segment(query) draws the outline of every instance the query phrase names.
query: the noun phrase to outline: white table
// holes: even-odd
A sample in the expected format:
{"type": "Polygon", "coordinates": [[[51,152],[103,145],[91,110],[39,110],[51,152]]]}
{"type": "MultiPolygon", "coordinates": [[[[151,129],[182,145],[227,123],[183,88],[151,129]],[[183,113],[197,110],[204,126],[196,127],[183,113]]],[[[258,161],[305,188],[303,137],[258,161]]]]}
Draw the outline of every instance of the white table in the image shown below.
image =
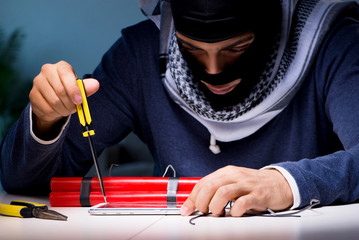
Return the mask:
{"type": "MultiPolygon", "coordinates": [[[[298,239],[309,240],[313,239],[324,240],[355,240],[359,239],[359,203],[346,205],[315,208],[301,213],[301,217],[283,217],[279,218],[267,217],[244,217],[240,218],[224,217],[219,218],[213,217],[203,217],[195,220],[196,225],[191,225],[188,220],[192,217],[170,216],[93,216],[88,213],[88,208],[51,208],[69,217],[66,222],[32,218],[28,219],[0,216],[0,240],[22,239],[33,240],[66,239],[72,240],[83,239],[87,240],[96,239],[131,239],[135,240],[152,239],[156,240],[167,239],[207,239],[219,240],[234,239],[257,240],[270,239],[277,240],[298,239]]],[[[33,197],[8,194],[0,190],[0,202],[9,203],[13,200],[26,200],[49,204],[48,197],[33,197]]]]}

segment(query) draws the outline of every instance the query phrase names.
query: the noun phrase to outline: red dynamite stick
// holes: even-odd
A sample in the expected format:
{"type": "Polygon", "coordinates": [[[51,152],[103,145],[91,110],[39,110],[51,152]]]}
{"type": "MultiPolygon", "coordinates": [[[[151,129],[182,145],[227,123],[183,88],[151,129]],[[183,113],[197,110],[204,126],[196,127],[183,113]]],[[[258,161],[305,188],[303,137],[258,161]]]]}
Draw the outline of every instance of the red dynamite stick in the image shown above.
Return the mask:
{"type": "MultiPolygon", "coordinates": [[[[167,192],[159,192],[155,193],[143,192],[125,192],[107,192],[107,201],[111,203],[116,203],[120,207],[167,207],[167,192]]],[[[80,192],[51,192],[49,197],[50,205],[53,207],[82,207],[80,201],[80,192]]],[[[91,192],[90,195],[90,205],[92,206],[103,202],[103,196],[101,192],[91,192]]],[[[190,192],[177,192],[176,199],[177,207],[181,206],[189,196],[190,192]]]]}
{"type": "MultiPolygon", "coordinates": [[[[166,191],[168,183],[169,177],[104,177],[103,181],[106,192],[115,191],[166,191]]],[[[80,192],[83,177],[54,177],[51,181],[51,188],[52,192],[80,192]]],[[[200,178],[186,178],[184,177],[179,179],[178,191],[191,191],[200,178]]],[[[96,178],[92,178],[91,183],[91,192],[97,192],[101,191],[98,179],[96,178]]]]}

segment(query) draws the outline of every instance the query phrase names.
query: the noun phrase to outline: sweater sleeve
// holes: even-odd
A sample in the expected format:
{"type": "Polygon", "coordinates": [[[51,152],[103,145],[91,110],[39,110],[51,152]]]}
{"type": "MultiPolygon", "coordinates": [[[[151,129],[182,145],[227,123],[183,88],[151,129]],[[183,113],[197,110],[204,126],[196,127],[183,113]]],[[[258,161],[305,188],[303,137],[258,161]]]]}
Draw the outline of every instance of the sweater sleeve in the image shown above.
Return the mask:
{"type": "MultiPolygon", "coordinates": [[[[50,180],[50,176],[54,175],[60,163],[61,149],[65,134],[60,134],[54,139],[50,141],[43,141],[34,135],[31,128],[32,122],[31,109],[31,105],[29,104],[24,111],[16,123],[11,127],[1,143],[0,167],[1,173],[1,182],[5,190],[11,193],[39,194],[48,189],[48,183],[50,180]],[[32,183],[36,182],[36,187],[32,187],[32,183]]],[[[62,129],[61,133],[67,132],[66,123],[62,129]]]]}
{"type": "Polygon", "coordinates": [[[335,152],[331,154],[311,159],[303,159],[297,162],[287,162],[275,164],[285,169],[293,176],[298,186],[300,194],[300,201],[299,208],[309,204],[312,199],[317,199],[324,205],[335,203],[348,203],[356,201],[359,197],[359,93],[359,41],[359,24],[351,20],[347,20],[342,22],[339,27],[328,36],[327,41],[323,44],[318,56],[317,62],[314,68],[317,87],[317,93],[329,121],[332,125],[332,130],[339,138],[343,146],[343,150],[335,152]]]}

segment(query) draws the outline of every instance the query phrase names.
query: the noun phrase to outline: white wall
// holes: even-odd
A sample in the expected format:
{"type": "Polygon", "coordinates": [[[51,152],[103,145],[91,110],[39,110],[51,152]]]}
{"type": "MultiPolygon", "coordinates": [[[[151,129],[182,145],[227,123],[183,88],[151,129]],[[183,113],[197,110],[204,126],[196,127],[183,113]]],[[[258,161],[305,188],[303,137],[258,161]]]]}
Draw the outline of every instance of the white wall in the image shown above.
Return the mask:
{"type": "Polygon", "coordinates": [[[105,52],[121,35],[121,29],[137,22],[145,19],[138,6],[137,0],[21,0],[0,0],[0,27],[4,30],[6,35],[8,35],[17,28],[21,28],[26,35],[16,64],[16,68],[19,72],[21,78],[27,79],[31,79],[37,75],[44,63],[54,63],[60,60],[65,60],[72,64],[78,76],[81,76],[86,73],[91,73],[98,63],[105,52]]]}

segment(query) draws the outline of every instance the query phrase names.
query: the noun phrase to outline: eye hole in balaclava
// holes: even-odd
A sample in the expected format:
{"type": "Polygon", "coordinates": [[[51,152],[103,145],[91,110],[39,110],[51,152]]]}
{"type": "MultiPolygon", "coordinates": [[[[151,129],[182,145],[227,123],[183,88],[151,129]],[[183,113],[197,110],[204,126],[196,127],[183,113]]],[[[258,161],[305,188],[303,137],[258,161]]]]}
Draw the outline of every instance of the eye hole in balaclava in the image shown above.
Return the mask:
{"type": "Polygon", "coordinates": [[[178,41],[181,52],[192,72],[195,81],[199,81],[199,87],[215,110],[223,109],[224,107],[236,105],[249,95],[258,81],[260,76],[264,70],[267,61],[269,61],[271,53],[280,29],[281,13],[281,6],[279,0],[263,0],[259,1],[249,0],[171,0],[171,8],[176,31],[191,39],[202,42],[213,43],[229,39],[240,35],[250,31],[254,32],[255,37],[253,42],[243,55],[232,65],[224,69],[221,73],[215,74],[209,74],[197,61],[191,54],[184,49],[179,41],[178,41]],[[242,77],[242,81],[229,93],[222,95],[218,95],[211,92],[201,81],[209,83],[212,85],[221,85],[232,81],[242,77]]]}

